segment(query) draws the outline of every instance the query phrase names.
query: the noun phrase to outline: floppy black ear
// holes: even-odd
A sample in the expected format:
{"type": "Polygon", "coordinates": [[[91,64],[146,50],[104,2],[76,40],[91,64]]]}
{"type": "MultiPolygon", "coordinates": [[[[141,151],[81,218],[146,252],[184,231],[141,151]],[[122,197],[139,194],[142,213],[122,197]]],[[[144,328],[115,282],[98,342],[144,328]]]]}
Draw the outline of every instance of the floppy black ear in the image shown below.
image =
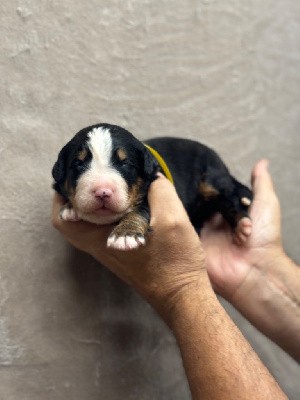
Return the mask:
{"type": "Polygon", "coordinates": [[[54,179],[55,183],[54,181],[53,187],[58,193],[64,196],[65,196],[62,190],[62,185],[64,182],[66,175],[66,161],[68,148],[68,144],[63,147],[58,156],[58,158],[53,167],[52,171],[52,175],[54,179]]]}
{"type": "Polygon", "coordinates": [[[148,149],[145,146],[144,151],[144,179],[146,179],[150,181],[151,182],[156,179],[156,174],[159,170],[159,166],[158,162],[148,149]]]}

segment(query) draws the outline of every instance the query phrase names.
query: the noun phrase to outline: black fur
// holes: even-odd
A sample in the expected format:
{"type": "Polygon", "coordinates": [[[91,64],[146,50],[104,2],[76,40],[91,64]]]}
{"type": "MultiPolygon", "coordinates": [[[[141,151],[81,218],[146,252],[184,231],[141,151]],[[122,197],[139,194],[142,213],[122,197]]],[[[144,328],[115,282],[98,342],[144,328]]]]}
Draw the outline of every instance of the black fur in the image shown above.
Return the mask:
{"type": "Polygon", "coordinates": [[[190,217],[192,223],[197,230],[201,229],[203,223],[211,217],[215,212],[220,212],[232,227],[235,228],[239,219],[243,216],[248,216],[248,207],[241,204],[241,198],[246,197],[252,200],[253,196],[251,190],[232,177],[228,169],[216,152],[208,147],[196,141],[178,138],[165,137],[150,139],[145,142],[156,149],[166,162],[173,176],[176,190],[184,205],[190,217]],[[199,186],[201,182],[205,182],[209,184],[219,192],[219,196],[207,200],[199,193],[199,186]]]}

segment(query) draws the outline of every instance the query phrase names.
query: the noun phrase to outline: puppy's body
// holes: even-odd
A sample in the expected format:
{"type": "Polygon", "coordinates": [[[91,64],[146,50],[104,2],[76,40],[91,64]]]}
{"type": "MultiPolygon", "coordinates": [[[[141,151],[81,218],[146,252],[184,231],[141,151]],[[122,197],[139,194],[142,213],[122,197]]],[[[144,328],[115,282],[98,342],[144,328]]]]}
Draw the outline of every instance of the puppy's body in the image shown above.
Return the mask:
{"type": "MultiPolygon", "coordinates": [[[[145,237],[149,228],[150,214],[147,198],[147,192],[158,171],[164,172],[158,161],[148,149],[130,133],[121,127],[107,124],[99,124],[81,130],[61,151],[52,172],[55,180],[54,189],[64,196],[68,203],[61,213],[63,219],[74,220],[83,219],[94,223],[105,224],[118,222],[108,240],[108,245],[122,250],[134,248],[145,243],[145,237]]],[[[242,240],[250,233],[251,223],[247,216],[247,211],[252,199],[251,191],[231,176],[226,166],[214,151],[197,142],[184,139],[164,137],[152,139],[145,142],[157,151],[166,163],[172,175],[177,192],[183,203],[196,230],[201,229],[203,222],[216,212],[220,212],[242,240]]]]}
{"type": "Polygon", "coordinates": [[[235,178],[231,176],[228,169],[215,151],[200,143],[192,140],[165,137],[149,140],[145,142],[157,150],[166,162],[173,176],[176,190],[184,205],[190,217],[191,221],[197,230],[201,228],[204,222],[211,217],[214,212],[221,212],[233,229],[235,228],[240,218],[247,216],[248,207],[252,199],[252,193],[247,187],[238,182],[235,178]]]}

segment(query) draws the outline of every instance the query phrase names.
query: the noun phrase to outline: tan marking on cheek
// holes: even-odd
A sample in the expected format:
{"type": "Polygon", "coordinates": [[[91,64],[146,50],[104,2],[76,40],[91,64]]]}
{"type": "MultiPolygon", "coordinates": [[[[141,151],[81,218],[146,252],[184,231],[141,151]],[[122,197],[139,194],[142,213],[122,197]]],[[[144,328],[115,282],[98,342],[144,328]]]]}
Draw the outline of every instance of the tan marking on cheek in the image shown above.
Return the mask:
{"type": "Polygon", "coordinates": [[[85,149],[81,151],[77,154],[77,156],[78,160],[83,161],[84,161],[87,155],[87,150],[85,149]]]}
{"type": "Polygon", "coordinates": [[[74,192],[74,188],[66,181],[65,180],[64,187],[64,188],[68,195],[68,197],[72,196],[74,192]]]}
{"type": "Polygon", "coordinates": [[[72,206],[75,209],[73,210],[78,210],[76,199],[75,194],[76,196],[76,192],[74,188],[72,188],[69,194],[69,201],[72,206]]]}
{"type": "Polygon", "coordinates": [[[117,150],[117,155],[120,161],[123,161],[127,158],[127,154],[125,150],[121,148],[117,150]]]}
{"type": "Polygon", "coordinates": [[[200,194],[204,197],[205,200],[208,200],[216,197],[220,194],[213,186],[206,182],[201,182],[199,186],[199,190],[200,194]]]}
{"type": "Polygon", "coordinates": [[[132,185],[132,186],[129,193],[129,200],[130,206],[135,206],[139,204],[142,199],[141,196],[140,189],[142,185],[143,182],[141,178],[138,178],[136,183],[132,185]]]}
{"type": "Polygon", "coordinates": [[[70,184],[66,181],[64,184],[64,188],[66,192],[68,197],[68,201],[63,208],[67,207],[68,208],[74,208],[74,210],[78,209],[76,207],[75,194],[75,189],[69,185],[70,184]]]}
{"type": "Polygon", "coordinates": [[[67,193],[69,193],[69,186],[67,182],[65,180],[64,184],[64,188],[67,193]]]}

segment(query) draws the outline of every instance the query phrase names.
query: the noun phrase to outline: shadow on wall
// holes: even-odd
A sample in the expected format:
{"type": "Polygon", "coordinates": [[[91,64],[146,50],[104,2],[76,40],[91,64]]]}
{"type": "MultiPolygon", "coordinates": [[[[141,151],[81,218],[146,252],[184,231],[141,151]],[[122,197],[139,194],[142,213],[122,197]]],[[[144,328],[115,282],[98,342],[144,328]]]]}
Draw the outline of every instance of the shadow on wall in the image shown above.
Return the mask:
{"type": "Polygon", "coordinates": [[[174,399],[174,388],[178,395],[178,399],[189,398],[188,389],[185,380],[175,341],[168,329],[148,304],[143,300],[128,286],[89,256],[69,247],[67,265],[71,281],[72,301],[74,301],[74,313],[76,313],[76,323],[81,326],[81,335],[98,344],[96,347],[88,348],[94,352],[90,356],[96,366],[96,382],[99,386],[102,398],[125,399],[135,398],[146,399],[154,398],[169,399],[171,386],[172,388],[172,399],[174,399]]]}

